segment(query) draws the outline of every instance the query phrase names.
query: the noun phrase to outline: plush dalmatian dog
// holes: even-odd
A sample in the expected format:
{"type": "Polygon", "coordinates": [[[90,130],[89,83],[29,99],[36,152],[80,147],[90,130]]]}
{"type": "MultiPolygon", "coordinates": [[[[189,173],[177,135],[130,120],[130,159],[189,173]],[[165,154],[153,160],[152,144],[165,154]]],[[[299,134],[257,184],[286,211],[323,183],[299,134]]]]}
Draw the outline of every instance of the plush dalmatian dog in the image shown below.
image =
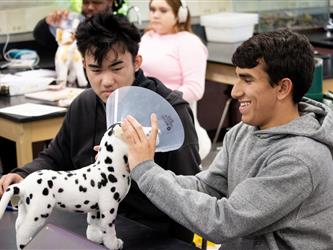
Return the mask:
{"type": "Polygon", "coordinates": [[[15,202],[15,197],[18,201],[18,216],[16,222],[16,238],[17,246],[20,250],[29,242],[34,234],[44,225],[54,206],[64,209],[80,213],[87,213],[87,219],[88,225],[86,233],[88,239],[98,243],[103,243],[108,249],[121,249],[123,245],[122,240],[116,237],[115,224],[115,220],[119,203],[126,195],[129,190],[131,180],[128,172],[127,151],[127,144],[121,139],[122,130],[119,124],[116,124],[105,133],[101,141],[99,152],[95,163],[81,169],[72,171],[63,171],[43,170],[37,171],[29,175],[20,183],[11,185],[6,191],[3,196],[0,203],[0,218],[1,218],[9,201],[15,202]]]}

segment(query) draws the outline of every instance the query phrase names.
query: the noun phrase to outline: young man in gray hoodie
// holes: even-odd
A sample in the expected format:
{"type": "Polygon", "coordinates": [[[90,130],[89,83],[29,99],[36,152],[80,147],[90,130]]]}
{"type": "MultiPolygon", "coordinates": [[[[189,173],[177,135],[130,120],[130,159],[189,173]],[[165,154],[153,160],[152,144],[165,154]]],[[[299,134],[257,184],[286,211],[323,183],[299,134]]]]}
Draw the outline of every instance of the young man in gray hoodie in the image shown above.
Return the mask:
{"type": "Polygon", "coordinates": [[[153,134],[148,138],[145,137],[140,126],[134,118],[128,116],[122,124],[125,136],[129,146],[129,161],[132,178],[137,182],[139,187],[154,204],[176,221],[207,239],[220,244],[222,249],[333,249],[333,112],[323,104],[303,97],[311,85],[314,68],[314,60],[311,46],[304,36],[286,30],[258,34],[243,43],[235,52],[232,59],[239,79],[232,89],[232,97],[238,100],[242,121],[231,129],[225,136],[222,148],[209,169],[194,176],[179,176],[158,166],[153,160],[157,130],[156,116],[152,115],[153,134]]]}

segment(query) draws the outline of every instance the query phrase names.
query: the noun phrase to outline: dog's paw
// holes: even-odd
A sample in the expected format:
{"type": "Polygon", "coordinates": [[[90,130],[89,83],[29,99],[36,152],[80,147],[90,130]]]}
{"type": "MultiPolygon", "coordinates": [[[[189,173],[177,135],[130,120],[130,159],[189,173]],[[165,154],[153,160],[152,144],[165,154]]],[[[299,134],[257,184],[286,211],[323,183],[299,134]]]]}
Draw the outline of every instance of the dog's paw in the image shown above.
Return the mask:
{"type": "Polygon", "coordinates": [[[88,239],[97,243],[102,243],[103,241],[103,235],[99,228],[95,226],[89,225],[87,228],[86,234],[88,239]]]}
{"type": "Polygon", "coordinates": [[[104,241],[104,244],[108,249],[113,250],[118,250],[123,249],[123,241],[121,239],[114,237],[112,239],[108,239],[108,241],[104,241]]]}

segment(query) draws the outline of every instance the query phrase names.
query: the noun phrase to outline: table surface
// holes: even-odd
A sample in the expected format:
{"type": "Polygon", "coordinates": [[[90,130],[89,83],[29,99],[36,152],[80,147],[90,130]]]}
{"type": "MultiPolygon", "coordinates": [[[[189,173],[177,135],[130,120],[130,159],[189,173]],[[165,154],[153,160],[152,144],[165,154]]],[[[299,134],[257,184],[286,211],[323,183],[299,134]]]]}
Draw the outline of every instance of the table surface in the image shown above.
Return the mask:
{"type": "MultiPolygon", "coordinates": [[[[0,108],[8,107],[12,106],[26,103],[30,103],[43,104],[56,106],[56,104],[51,102],[42,101],[29,98],[27,98],[23,95],[19,95],[17,96],[0,96],[0,108]]],[[[63,117],[66,113],[66,111],[59,111],[61,112],[57,112],[49,114],[36,117],[28,116],[23,116],[11,114],[0,113],[0,118],[4,118],[16,122],[21,122],[19,123],[41,120],[51,118],[59,117],[63,117]]]]}
{"type": "MultiPolygon", "coordinates": [[[[116,226],[117,236],[123,240],[124,244],[124,250],[184,250],[199,249],[190,244],[160,233],[146,226],[118,215],[116,221],[116,226]]],[[[56,208],[48,219],[47,222],[73,232],[81,236],[85,237],[85,233],[87,225],[86,220],[86,214],[81,214],[73,213],[57,209],[56,208]]],[[[10,211],[6,211],[3,217],[0,221],[0,249],[16,249],[15,236],[15,221],[17,216],[17,212],[10,211]]]]}

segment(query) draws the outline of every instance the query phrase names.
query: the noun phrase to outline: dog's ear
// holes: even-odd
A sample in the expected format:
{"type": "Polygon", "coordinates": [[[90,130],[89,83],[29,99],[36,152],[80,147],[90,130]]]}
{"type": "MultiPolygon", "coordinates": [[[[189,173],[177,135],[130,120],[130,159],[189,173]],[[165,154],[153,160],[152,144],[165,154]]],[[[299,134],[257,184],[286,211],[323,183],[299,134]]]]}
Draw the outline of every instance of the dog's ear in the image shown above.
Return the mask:
{"type": "Polygon", "coordinates": [[[56,40],[58,43],[59,45],[61,43],[62,39],[63,30],[59,28],[56,30],[56,40]]]}

